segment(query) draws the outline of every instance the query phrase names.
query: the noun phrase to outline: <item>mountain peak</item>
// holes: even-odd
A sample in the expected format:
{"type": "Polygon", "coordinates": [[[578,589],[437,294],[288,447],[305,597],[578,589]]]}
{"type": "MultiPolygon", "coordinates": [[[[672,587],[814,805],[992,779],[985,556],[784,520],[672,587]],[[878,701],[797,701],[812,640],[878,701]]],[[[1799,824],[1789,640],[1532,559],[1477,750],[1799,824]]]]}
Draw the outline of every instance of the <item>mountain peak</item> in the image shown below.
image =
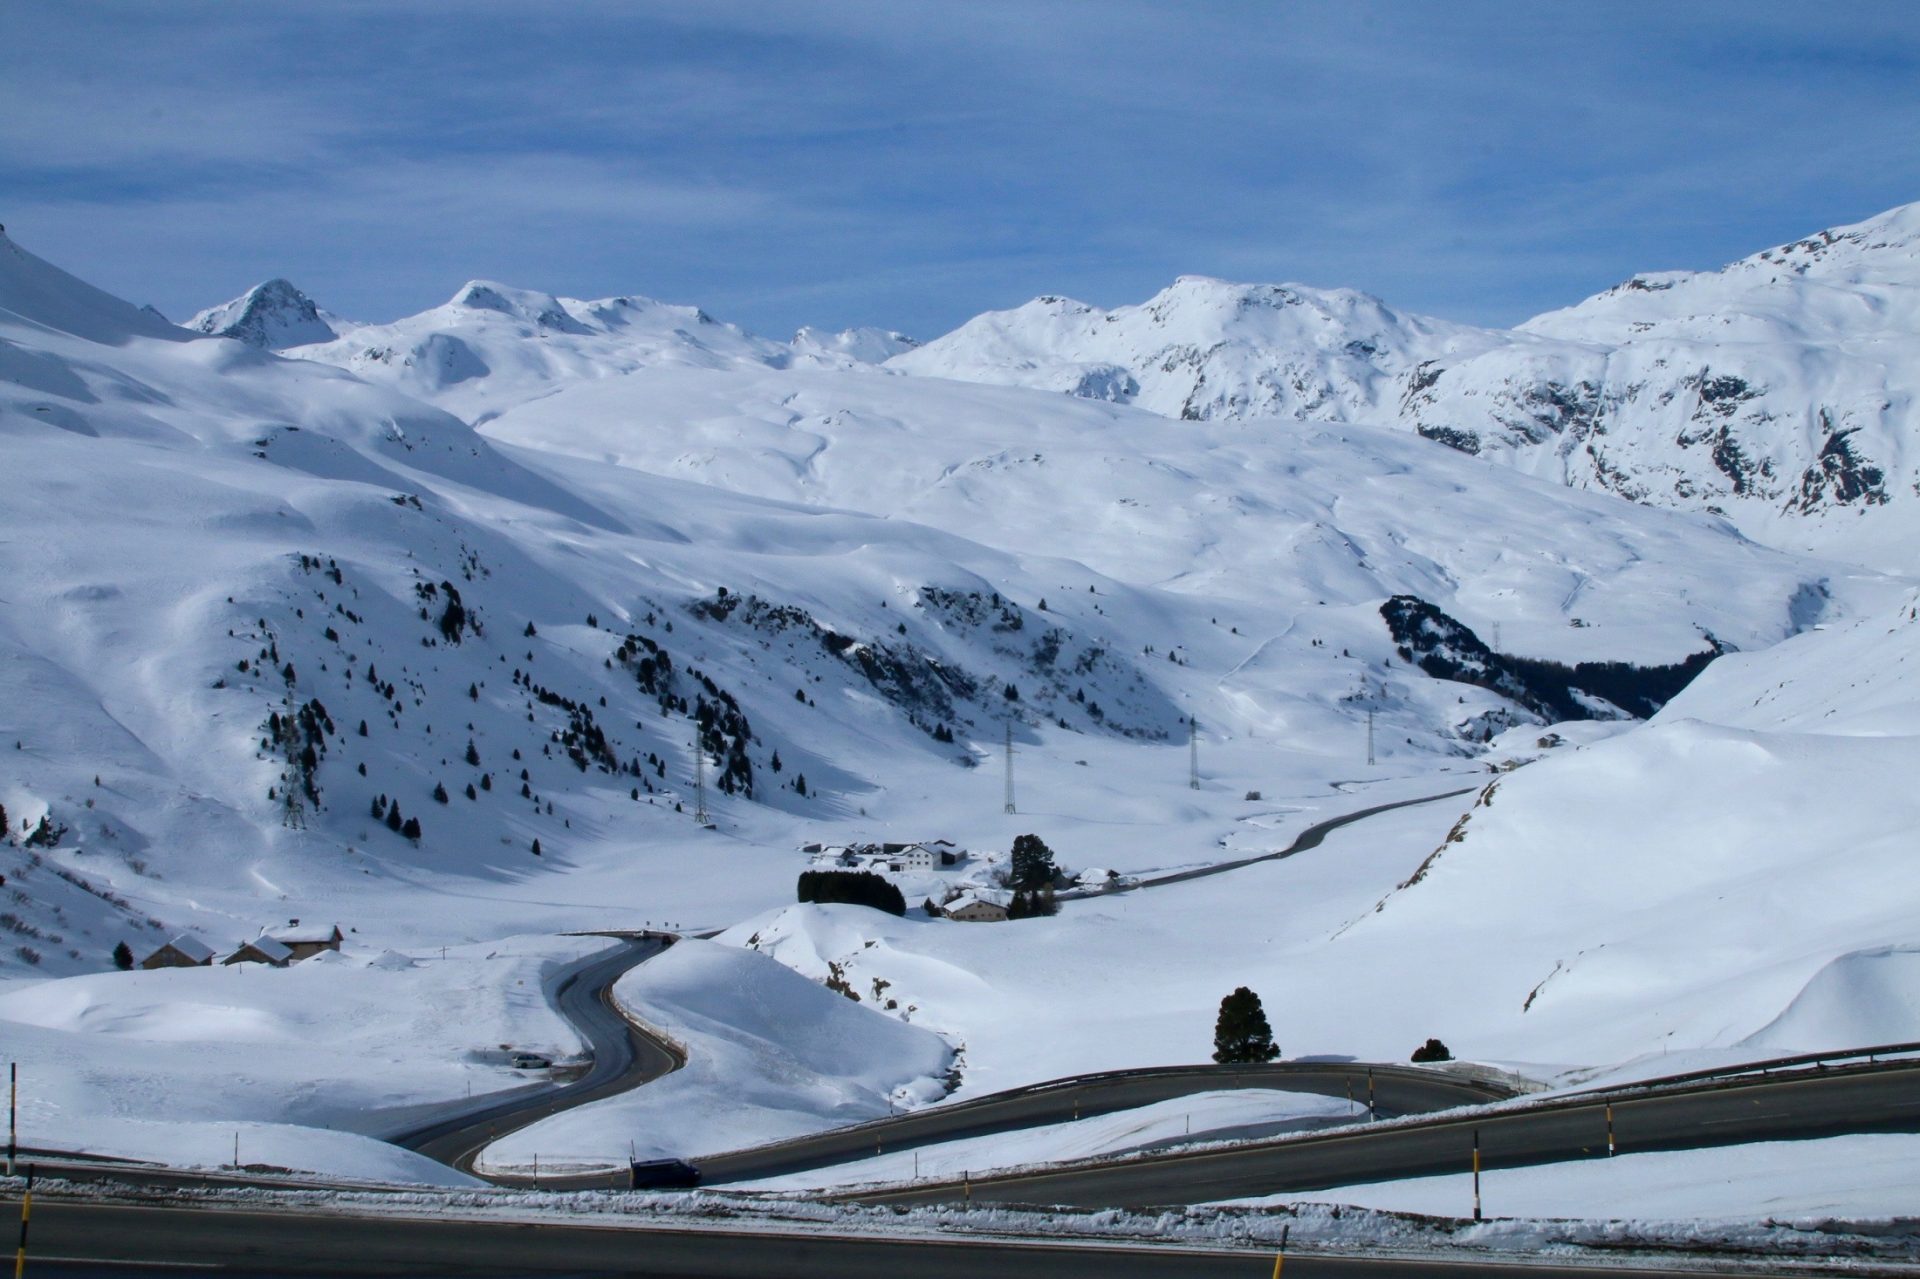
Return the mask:
{"type": "Polygon", "coordinates": [[[234,300],[198,313],[182,327],[213,336],[228,337],[265,350],[278,350],[333,340],[339,335],[334,325],[308,296],[286,279],[276,277],[255,286],[234,300]]]}
{"type": "Polygon", "coordinates": [[[463,310],[492,312],[533,324],[543,329],[582,335],[590,331],[570,310],[562,299],[540,291],[514,288],[491,280],[468,280],[446,306],[463,310]]]}

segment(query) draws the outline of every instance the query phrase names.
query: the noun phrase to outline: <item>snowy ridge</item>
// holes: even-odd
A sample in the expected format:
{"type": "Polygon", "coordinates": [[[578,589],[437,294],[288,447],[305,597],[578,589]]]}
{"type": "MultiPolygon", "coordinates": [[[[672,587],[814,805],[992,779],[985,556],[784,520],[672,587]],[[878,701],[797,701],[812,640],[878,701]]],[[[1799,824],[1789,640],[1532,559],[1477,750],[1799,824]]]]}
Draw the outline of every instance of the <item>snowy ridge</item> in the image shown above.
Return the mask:
{"type": "Polygon", "coordinates": [[[1424,361],[1498,343],[1499,336],[1429,318],[1397,313],[1363,292],[1292,285],[1247,285],[1187,275],[1143,304],[1104,311],[1068,299],[1045,296],[1014,310],[982,315],[956,331],[892,360],[889,366],[916,374],[1026,386],[1140,406],[1163,415],[1187,420],[1275,417],[1361,421],[1378,414],[1397,392],[1397,379],[1424,361]]]}
{"type": "Polygon", "coordinates": [[[335,340],[348,325],[319,309],[310,298],[285,279],[274,279],[256,286],[235,300],[197,313],[184,327],[208,335],[233,338],[259,348],[273,350],[335,340]]]}
{"type": "Polygon", "coordinates": [[[1920,204],[1755,254],[1717,272],[1643,274],[1573,307],[1537,317],[1511,332],[1473,329],[1400,313],[1352,291],[1233,284],[1187,276],[1143,305],[1105,311],[1055,297],[983,316],[888,365],[924,375],[1040,388],[1129,403],[1180,419],[1287,417],[1385,423],[1565,485],[1606,490],[1642,503],[1724,513],[1760,541],[1895,565],[1920,520],[1920,457],[1915,456],[1920,282],[1920,204]]]}

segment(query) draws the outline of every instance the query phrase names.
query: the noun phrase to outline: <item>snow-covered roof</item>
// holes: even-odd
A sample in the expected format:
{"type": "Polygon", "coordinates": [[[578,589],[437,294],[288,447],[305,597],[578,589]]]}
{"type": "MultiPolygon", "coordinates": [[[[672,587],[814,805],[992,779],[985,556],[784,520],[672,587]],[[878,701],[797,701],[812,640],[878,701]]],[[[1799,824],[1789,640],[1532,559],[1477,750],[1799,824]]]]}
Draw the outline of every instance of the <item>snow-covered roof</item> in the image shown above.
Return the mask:
{"type": "Polygon", "coordinates": [[[281,927],[263,929],[261,937],[289,946],[303,944],[329,944],[342,938],[337,925],[290,925],[281,927]]]}
{"type": "Polygon", "coordinates": [[[978,904],[990,906],[1005,910],[1011,907],[1012,894],[1004,890],[985,888],[979,888],[966,891],[947,902],[942,909],[950,913],[964,908],[969,905],[978,904]]]}
{"type": "Polygon", "coordinates": [[[170,948],[196,963],[206,963],[213,958],[214,950],[192,934],[182,934],[169,941],[163,949],[170,948]]]}
{"type": "Polygon", "coordinates": [[[268,961],[278,963],[292,959],[293,952],[288,946],[268,935],[263,935],[241,945],[235,952],[250,950],[256,953],[268,961]]]}

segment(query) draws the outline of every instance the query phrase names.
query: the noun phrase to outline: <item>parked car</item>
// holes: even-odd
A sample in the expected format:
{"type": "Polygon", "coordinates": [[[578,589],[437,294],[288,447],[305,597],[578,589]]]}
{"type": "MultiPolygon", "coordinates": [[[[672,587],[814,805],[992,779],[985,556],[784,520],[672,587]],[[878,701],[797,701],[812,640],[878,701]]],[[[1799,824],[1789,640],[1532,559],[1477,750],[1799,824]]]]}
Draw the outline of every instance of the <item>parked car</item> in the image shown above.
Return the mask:
{"type": "Polygon", "coordinates": [[[512,1068],[530,1070],[551,1068],[553,1064],[550,1058],[540,1054],[531,1052],[516,1052],[511,1059],[512,1068]]]}

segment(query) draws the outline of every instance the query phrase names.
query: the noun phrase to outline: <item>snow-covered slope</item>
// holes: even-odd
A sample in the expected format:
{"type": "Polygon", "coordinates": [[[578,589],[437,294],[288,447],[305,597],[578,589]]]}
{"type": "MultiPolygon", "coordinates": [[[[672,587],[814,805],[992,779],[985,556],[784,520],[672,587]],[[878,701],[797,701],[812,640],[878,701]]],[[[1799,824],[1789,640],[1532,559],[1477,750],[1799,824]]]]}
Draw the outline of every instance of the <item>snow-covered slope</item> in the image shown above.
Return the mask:
{"type": "Polygon", "coordinates": [[[1368,420],[1389,414],[1405,375],[1424,362],[1498,345],[1501,335],[1394,311],[1364,292],[1293,285],[1247,285],[1188,275],[1143,304],[1104,311],[1069,299],[1045,296],[1013,310],[978,316],[954,332],[892,359],[889,366],[915,374],[1038,388],[1122,403],[1181,419],[1284,417],[1323,420],[1368,420]]]}
{"type": "Polygon", "coordinates": [[[237,299],[197,313],[184,327],[208,335],[234,338],[255,347],[272,350],[333,341],[352,326],[321,310],[306,294],[284,279],[273,279],[256,286],[237,299]]]}
{"type": "Polygon", "coordinates": [[[1607,1061],[1674,1048],[1753,1048],[1758,1056],[1919,1039],[1920,891],[1906,868],[1920,805],[1903,779],[1920,762],[1920,613],[1912,599],[1894,611],[1805,635],[1762,653],[1724,658],[1641,729],[1530,766],[1494,784],[1423,867],[1342,935],[1328,958],[1367,967],[1415,952],[1427,958],[1388,998],[1431,1015],[1483,1054],[1540,1057],[1548,1044],[1561,1061],[1607,1061]]]}
{"type": "Polygon", "coordinates": [[[1920,356],[1920,204],[1743,258],[1718,272],[1644,274],[1576,306],[1529,320],[1511,344],[1462,360],[1435,360],[1410,381],[1398,415],[1404,424],[1459,447],[1506,459],[1534,473],[1656,504],[1724,511],[1752,535],[1782,546],[1814,547],[1874,562],[1905,565],[1911,536],[1920,526],[1920,356]]]}
{"type": "Polygon", "coordinates": [[[337,339],[289,349],[295,357],[343,367],[368,380],[405,391],[470,421],[482,421],[509,407],[572,382],[614,376],[653,364],[685,364],[709,368],[786,364],[793,350],[716,320],[697,308],[671,305],[632,295],[584,302],[485,281],[471,281],[443,305],[391,323],[357,328],[337,339]]]}
{"type": "Polygon", "coordinates": [[[790,344],[796,360],[804,360],[835,367],[846,367],[849,363],[879,364],[918,347],[919,343],[911,337],[895,331],[871,327],[858,327],[831,333],[811,327],[803,327],[795,335],[790,344]]]}
{"type": "MultiPolygon", "coordinates": [[[[503,449],[447,414],[339,370],[165,327],[9,245],[0,266],[10,380],[0,386],[0,447],[14,473],[49,477],[20,491],[4,515],[6,733],[23,743],[0,790],[13,822],[68,827],[59,852],[168,925],[242,922],[190,888],[260,879],[281,894],[337,892],[359,875],[521,878],[553,867],[626,873],[636,840],[671,866],[688,838],[692,740],[703,738],[719,807],[788,846],[793,823],[845,815],[944,785],[1011,731],[1035,753],[1082,757],[1097,739],[1150,756],[1195,714],[1225,743],[1288,732],[1311,759],[1372,709],[1390,736],[1381,753],[1436,763],[1466,757],[1489,729],[1528,715],[1494,692],[1439,682],[1397,664],[1378,606],[1390,594],[1416,594],[1536,657],[1672,662],[1716,637],[1742,648],[1770,644],[1866,589],[1835,568],[1762,551],[1709,520],[1650,511],[1520,478],[1385,432],[1303,427],[1291,438],[1225,421],[1170,439],[1151,413],[1047,395],[834,369],[775,369],[713,325],[714,364],[644,364],[526,402],[488,426],[503,449]]],[[[604,332],[556,299],[471,286],[454,306],[507,350],[536,351],[529,328],[593,341],[652,309],[605,304],[604,332]]],[[[695,901],[763,903],[790,871],[701,887],[695,901]]],[[[94,965],[98,950],[44,961],[94,965]]]]}
{"type": "Polygon", "coordinates": [[[1719,272],[1645,274],[1571,308],[1535,318],[1511,332],[1472,329],[1395,312],[1364,294],[1291,285],[1256,287],[1187,276],[1143,305],[1104,311],[1054,297],[982,316],[888,365],[922,375],[1035,387],[1131,403],[1180,419],[1283,417],[1393,424],[1449,446],[1568,485],[1606,490],[1646,504],[1724,512],[1750,535],[1777,545],[1897,566],[1920,523],[1920,427],[1915,408],[1920,371],[1920,204],[1743,258],[1719,272]]]}

